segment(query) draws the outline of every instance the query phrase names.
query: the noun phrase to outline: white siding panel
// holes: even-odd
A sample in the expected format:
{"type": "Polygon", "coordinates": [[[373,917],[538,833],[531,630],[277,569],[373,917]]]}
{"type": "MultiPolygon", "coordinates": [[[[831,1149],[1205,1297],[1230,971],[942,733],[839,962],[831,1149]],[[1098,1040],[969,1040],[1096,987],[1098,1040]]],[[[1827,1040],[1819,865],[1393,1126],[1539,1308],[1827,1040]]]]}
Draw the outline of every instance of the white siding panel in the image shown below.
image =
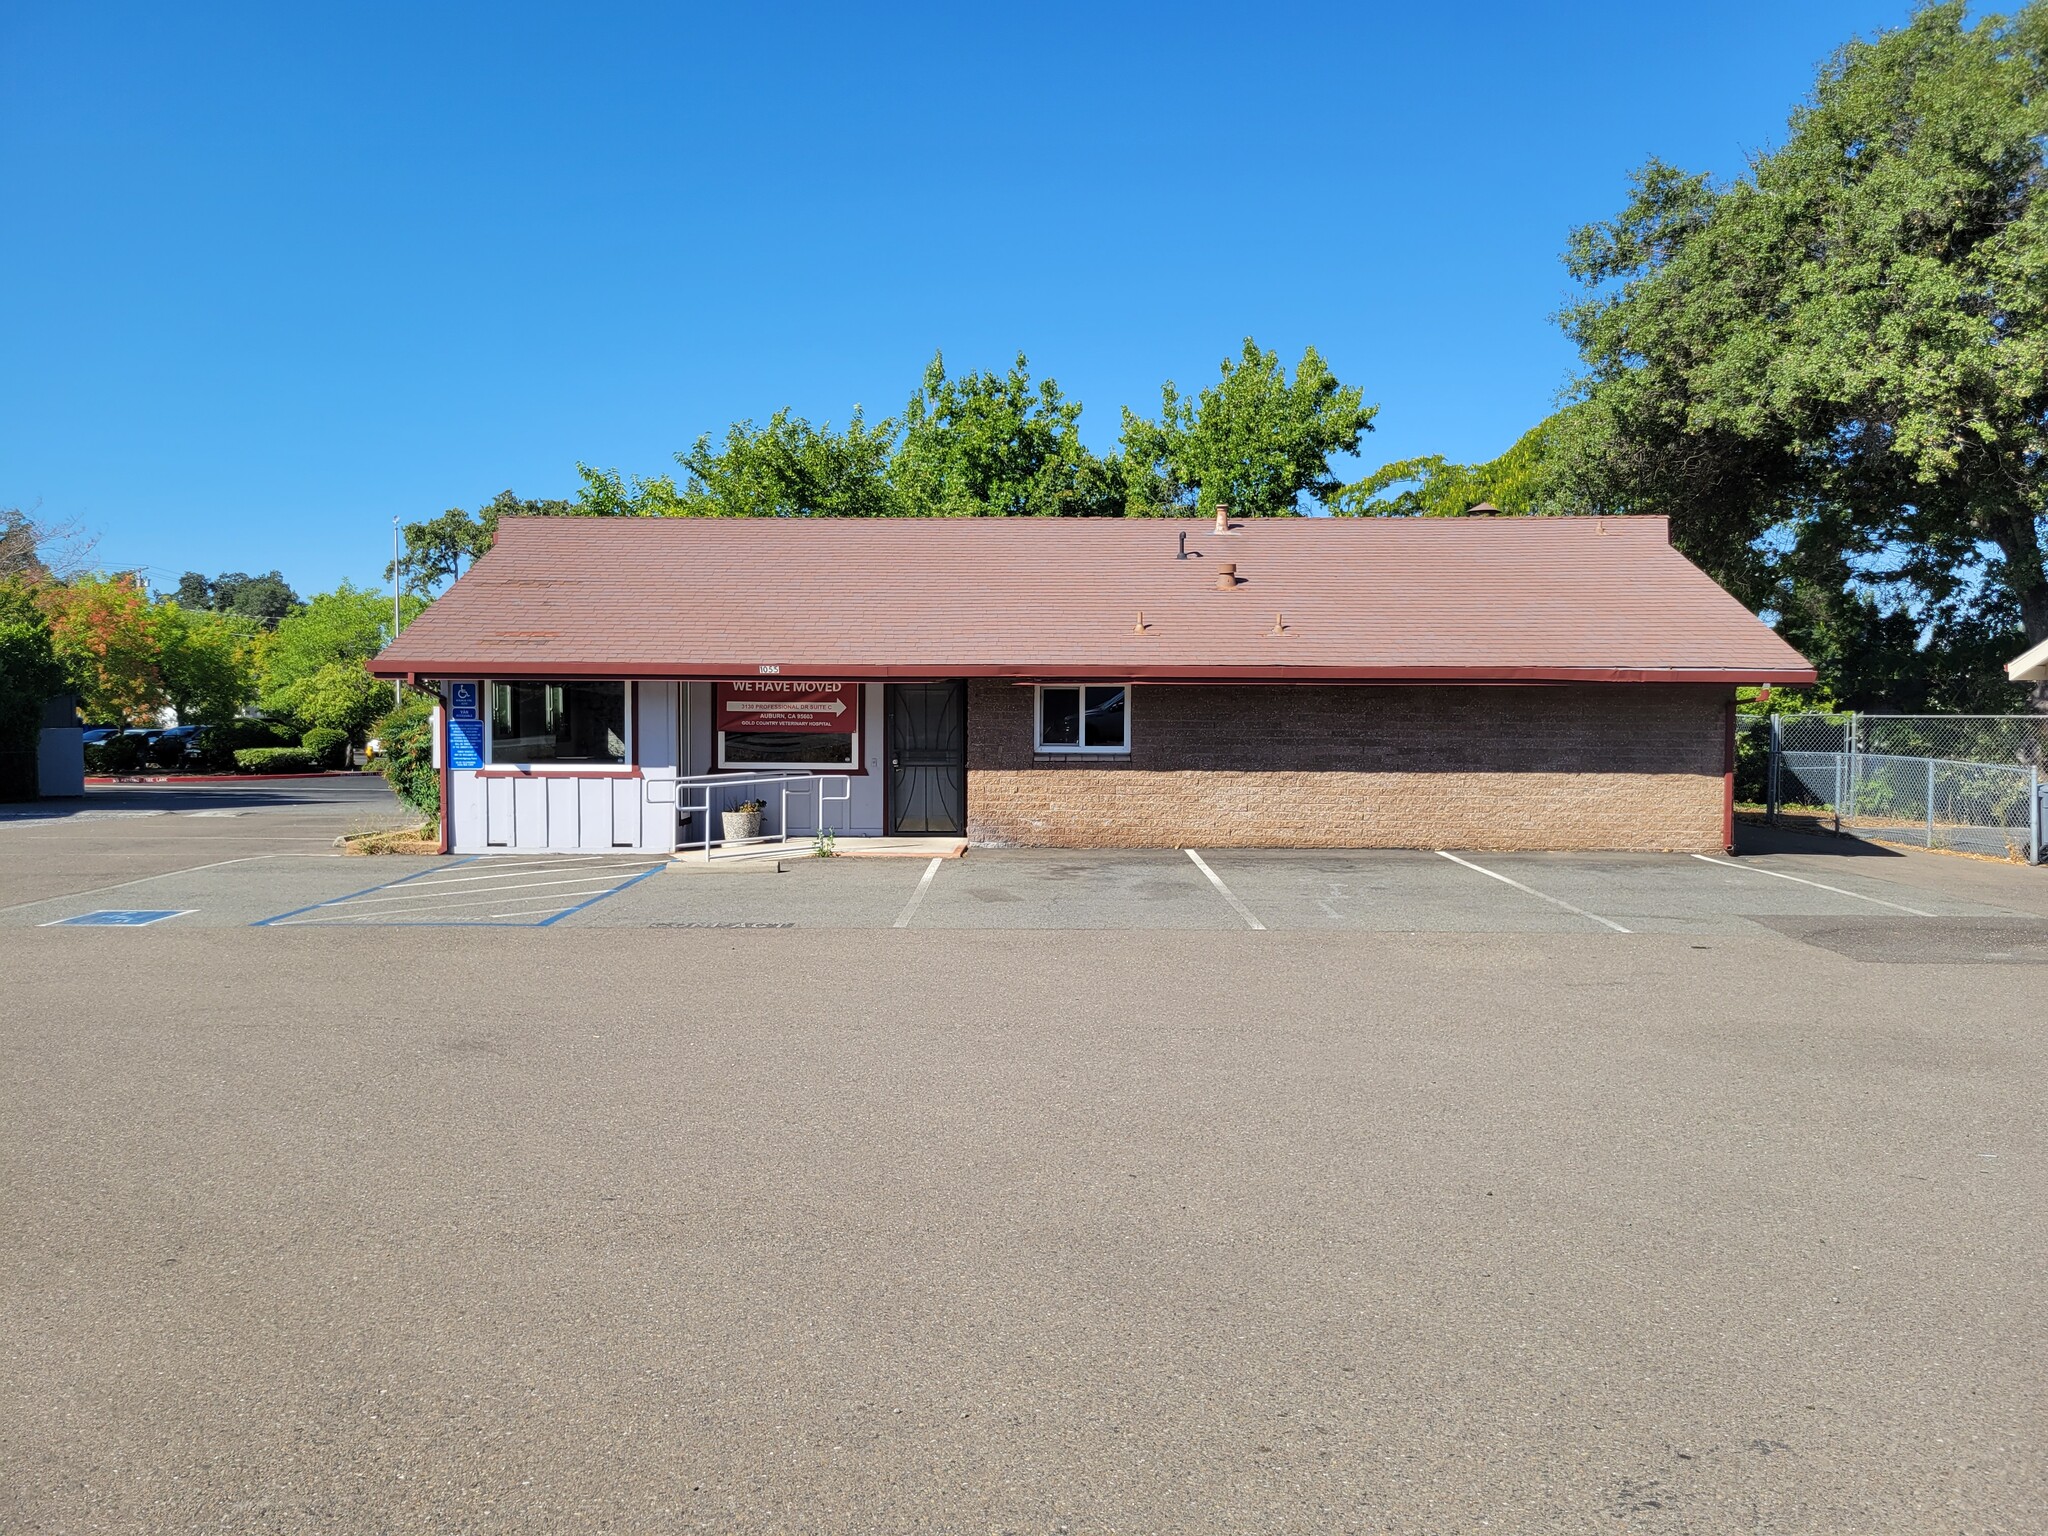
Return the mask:
{"type": "MultiPolygon", "coordinates": [[[[609,821],[611,844],[615,847],[637,847],[641,845],[643,818],[643,779],[619,779],[607,781],[611,792],[610,817],[609,821]]],[[[645,813],[646,824],[653,835],[651,846],[655,848],[667,848],[667,843],[661,840],[658,813],[650,808],[645,813]]]]}
{"type": "Polygon", "coordinates": [[[580,848],[579,780],[566,776],[549,775],[542,780],[546,788],[546,820],[545,846],[553,850],[572,851],[580,848]]]}
{"type": "Polygon", "coordinates": [[[508,847],[515,845],[516,831],[514,808],[514,781],[503,778],[489,778],[476,781],[485,789],[485,841],[487,846],[508,847]]]}
{"type": "MultiPolygon", "coordinates": [[[[601,851],[611,846],[612,815],[610,785],[616,781],[592,777],[576,779],[576,846],[586,851],[601,851]]],[[[565,846],[558,838],[555,846],[565,846]]]]}
{"type": "Polygon", "coordinates": [[[513,790],[513,846],[518,849],[539,851],[548,847],[548,811],[547,784],[545,779],[522,777],[509,780],[513,790]]]}

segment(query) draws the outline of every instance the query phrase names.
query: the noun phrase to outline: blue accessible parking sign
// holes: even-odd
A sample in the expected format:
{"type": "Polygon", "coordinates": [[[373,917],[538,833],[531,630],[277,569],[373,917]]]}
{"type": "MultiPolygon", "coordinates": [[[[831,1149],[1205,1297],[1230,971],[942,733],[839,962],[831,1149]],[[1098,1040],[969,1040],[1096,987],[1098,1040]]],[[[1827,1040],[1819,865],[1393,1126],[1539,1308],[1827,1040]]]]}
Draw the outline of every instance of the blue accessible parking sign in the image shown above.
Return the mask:
{"type": "Polygon", "coordinates": [[[129,909],[125,910],[101,910],[43,924],[40,926],[105,926],[134,927],[145,926],[181,915],[188,915],[192,909],[129,909]]]}

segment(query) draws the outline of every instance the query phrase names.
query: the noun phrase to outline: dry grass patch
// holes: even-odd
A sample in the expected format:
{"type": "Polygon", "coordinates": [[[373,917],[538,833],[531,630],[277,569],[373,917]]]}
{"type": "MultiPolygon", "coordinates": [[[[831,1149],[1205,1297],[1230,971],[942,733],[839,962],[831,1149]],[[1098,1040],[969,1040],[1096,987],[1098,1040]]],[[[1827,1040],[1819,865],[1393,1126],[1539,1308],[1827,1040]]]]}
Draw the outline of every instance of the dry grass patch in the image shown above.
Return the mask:
{"type": "Polygon", "coordinates": [[[336,840],[346,854],[363,856],[393,854],[404,855],[436,854],[440,852],[439,831],[436,825],[430,823],[415,827],[352,833],[336,840]]]}

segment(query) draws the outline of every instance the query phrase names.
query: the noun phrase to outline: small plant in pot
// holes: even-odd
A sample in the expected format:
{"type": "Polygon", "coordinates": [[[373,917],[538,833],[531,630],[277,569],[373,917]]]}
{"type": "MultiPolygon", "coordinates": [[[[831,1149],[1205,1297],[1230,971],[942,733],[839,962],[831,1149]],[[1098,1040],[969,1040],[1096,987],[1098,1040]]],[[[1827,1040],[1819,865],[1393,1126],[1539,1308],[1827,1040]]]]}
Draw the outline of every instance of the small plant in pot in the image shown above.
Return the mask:
{"type": "Polygon", "coordinates": [[[721,813],[723,840],[731,842],[760,837],[765,801],[753,798],[721,813]]]}

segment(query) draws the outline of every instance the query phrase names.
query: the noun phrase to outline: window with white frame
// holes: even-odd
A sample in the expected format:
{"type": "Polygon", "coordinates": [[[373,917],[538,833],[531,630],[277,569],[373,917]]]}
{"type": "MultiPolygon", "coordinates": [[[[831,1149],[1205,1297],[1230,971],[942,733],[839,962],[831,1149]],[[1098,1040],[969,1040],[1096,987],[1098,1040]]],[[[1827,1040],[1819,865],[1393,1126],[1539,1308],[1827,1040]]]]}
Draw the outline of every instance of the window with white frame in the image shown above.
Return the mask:
{"type": "Polygon", "coordinates": [[[1106,685],[1047,685],[1036,688],[1035,745],[1039,752],[1120,754],[1130,752],[1130,690],[1125,684],[1106,685]]]}
{"type": "Polygon", "coordinates": [[[541,766],[619,766],[629,761],[627,686],[624,682],[569,680],[557,682],[490,682],[489,738],[486,760],[492,765],[541,766]]]}

